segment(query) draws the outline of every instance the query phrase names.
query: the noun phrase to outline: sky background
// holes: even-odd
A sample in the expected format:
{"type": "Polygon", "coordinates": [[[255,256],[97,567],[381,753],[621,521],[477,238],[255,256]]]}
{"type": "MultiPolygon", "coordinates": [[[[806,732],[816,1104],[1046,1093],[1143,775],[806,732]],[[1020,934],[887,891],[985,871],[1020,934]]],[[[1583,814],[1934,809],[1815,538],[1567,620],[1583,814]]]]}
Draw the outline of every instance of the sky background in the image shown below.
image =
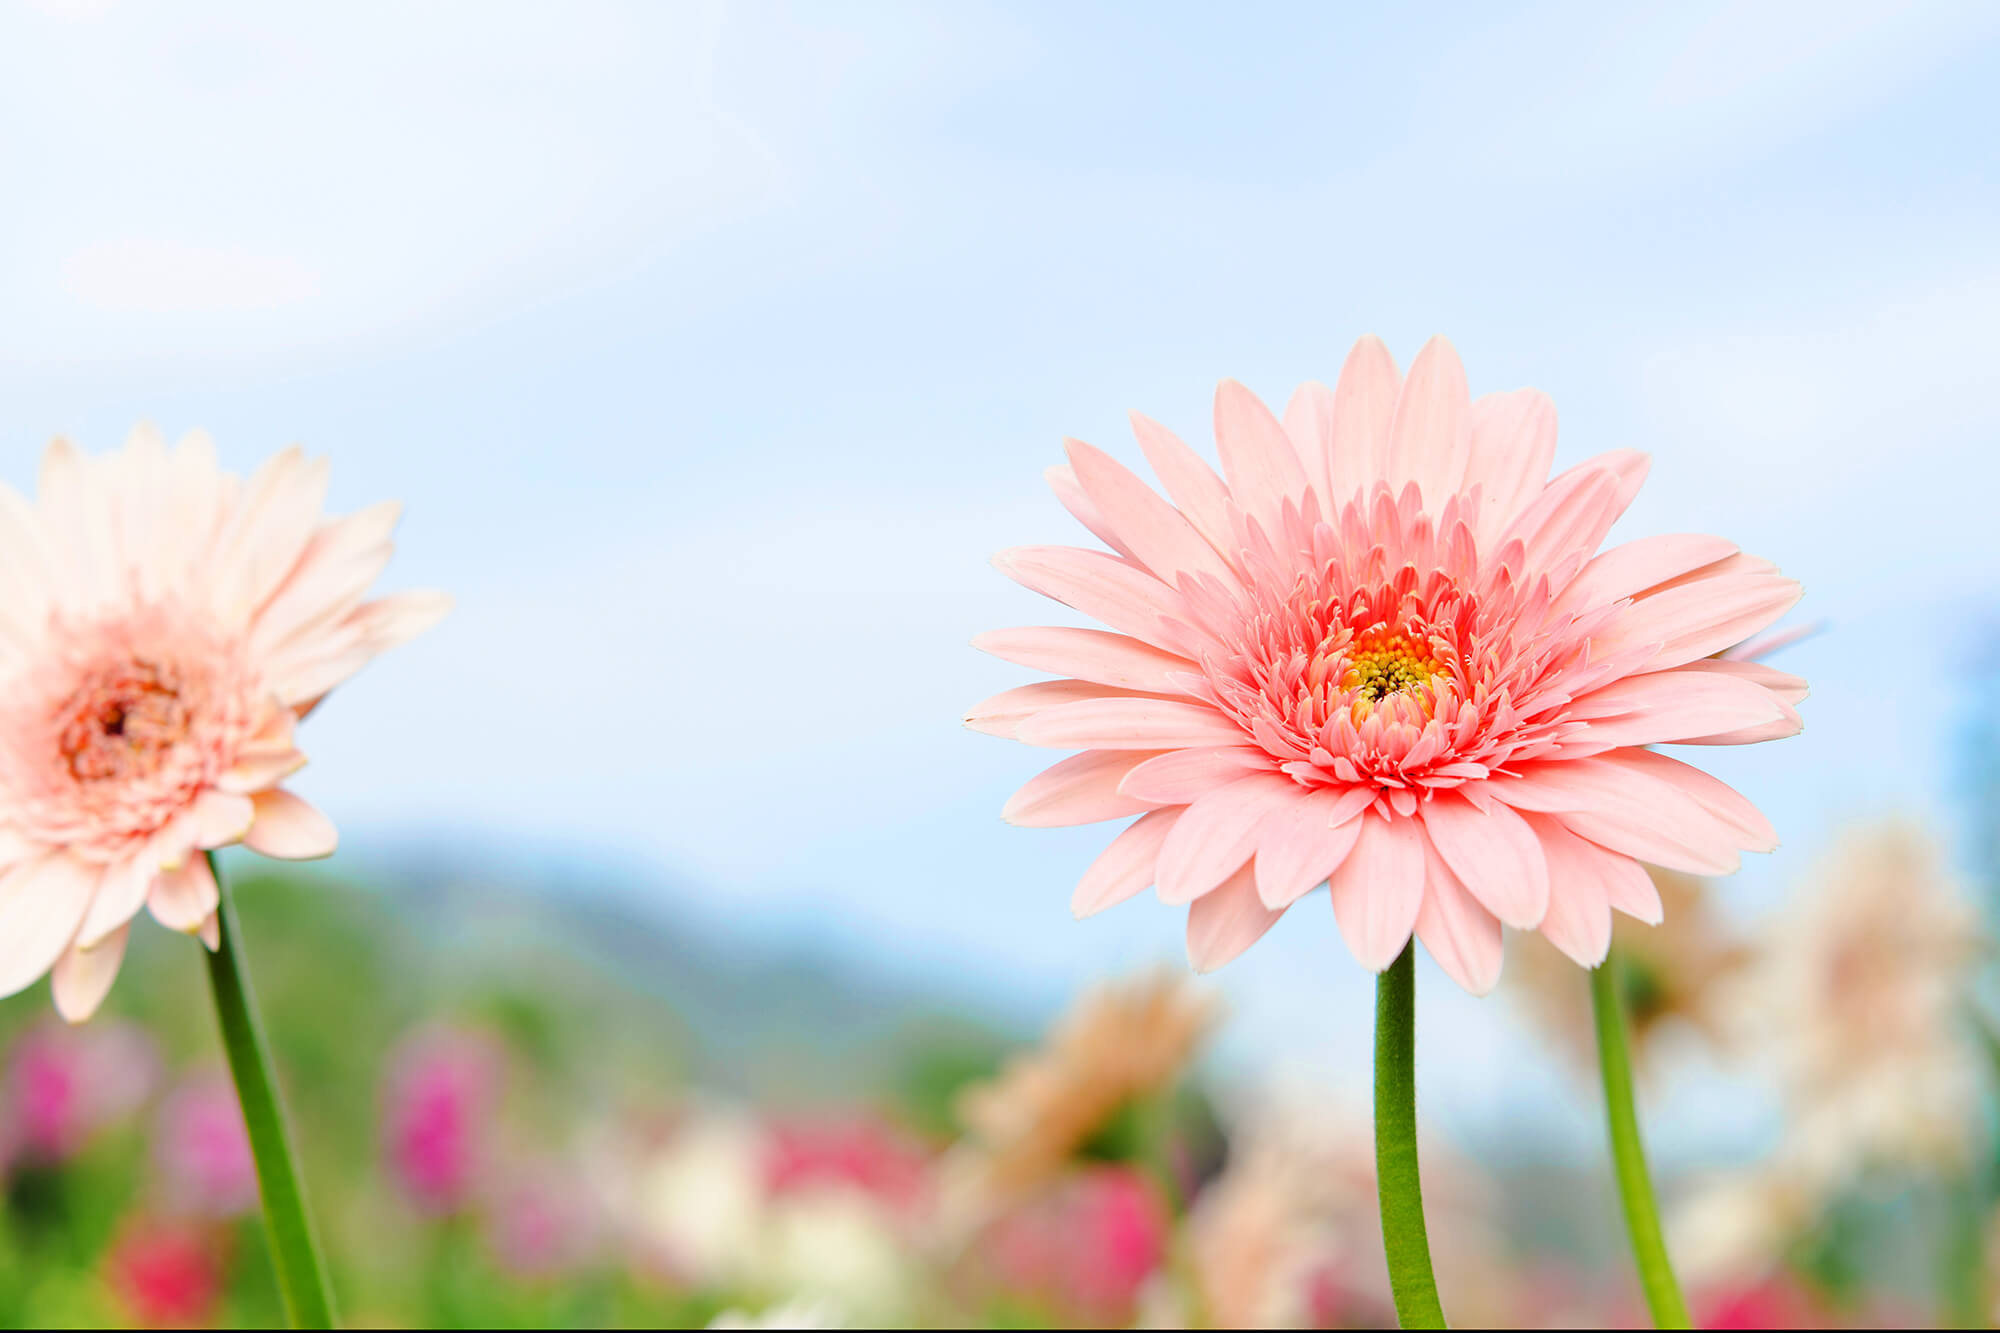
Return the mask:
{"type": "MultiPolygon", "coordinates": [[[[408,502],[392,585],[449,587],[459,606],[444,626],[372,667],[304,732],[314,762],[297,785],[340,821],[349,858],[417,839],[497,856],[625,866],[659,907],[741,940],[816,938],[890,971],[942,977],[1022,1014],[1044,1011],[1091,977],[1181,955],[1181,914],[1143,900],[1077,925],[1066,900],[1107,832],[1012,830],[997,817],[1006,794],[1054,756],[962,730],[964,707],[1029,676],[966,646],[981,628],[1074,620],[986,566],[1003,546],[1083,538],[1040,482],[1068,434],[1137,461],[1123,414],[1137,407],[1205,444],[1214,382],[1233,375],[1279,405],[1302,378],[1331,378],[1355,336],[1379,332],[1404,362],[1435,331],[1455,339],[1476,393],[1535,384],[1562,410],[1559,467],[1614,446],[1651,451],[1653,476],[1614,536],[1715,530],[1799,576],[1827,632],[1779,660],[1814,683],[1801,738],[1701,758],[1770,812],[1787,845],[1745,867],[1728,896],[1748,921],[1803,881],[1845,823],[1898,809],[1951,831],[1954,720],[1967,703],[1963,662],[2000,589],[1995,312],[2000,290],[2000,5],[1439,6],[535,4],[154,5],[45,2],[0,8],[0,477],[26,487],[48,436],[112,448],[136,420],[210,429],[238,468],[295,439],[335,458],[334,503],[408,502]]],[[[1235,1008],[1227,1059],[1367,1087],[1371,980],[1346,956],[1320,894],[1214,981],[1235,1008]]],[[[1516,1122],[1596,1146],[1596,1111],[1500,999],[1470,1000],[1426,964],[1420,984],[1426,1114],[1456,1130],[1516,1122]]],[[[1690,1077],[1652,1127],[1668,1155],[1755,1136],[1760,1104],[1740,1083],[1690,1077]]]]}

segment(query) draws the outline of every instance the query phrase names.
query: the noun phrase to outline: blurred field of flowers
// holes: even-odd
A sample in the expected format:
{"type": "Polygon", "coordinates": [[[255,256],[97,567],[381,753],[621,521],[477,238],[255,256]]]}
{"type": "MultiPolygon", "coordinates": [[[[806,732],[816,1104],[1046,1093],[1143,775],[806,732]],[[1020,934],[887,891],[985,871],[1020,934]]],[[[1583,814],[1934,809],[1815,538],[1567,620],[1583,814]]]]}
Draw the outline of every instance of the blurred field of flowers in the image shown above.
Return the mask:
{"type": "MultiPolygon", "coordinates": [[[[1294,1087],[1235,1087],[1202,1065],[1203,1046],[1229,1020],[1199,983],[1165,970],[1095,989],[1040,1039],[811,965],[704,962],[642,917],[567,906],[445,882],[266,873],[246,880],[241,898],[346,1319],[364,1326],[780,1325],[1362,1327],[1389,1323],[1366,1110],[1294,1087]]],[[[1775,1080],[1788,1130],[1767,1160],[1665,1179],[1680,1263],[1704,1322],[1719,1327],[1978,1321],[1986,1313],[1994,1084],[1970,988],[1985,947],[1978,917],[1913,824],[1861,829],[1800,890],[1791,916],[1761,934],[1733,930],[1704,883],[1662,875],[1670,931],[1621,924],[1645,1079],[1688,1042],[1775,1080]]],[[[9,1325],[266,1325],[281,1316],[256,1213],[255,1176],[215,1041],[184,940],[144,934],[102,1021],[68,1029],[33,991],[0,1008],[5,1055],[0,1320],[9,1325]]],[[[1456,1317],[1473,1324],[1637,1326],[1644,1317],[1618,1248],[1609,1183],[1591,1165],[1480,1153],[1440,1141],[1426,1148],[1434,1243],[1456,1317]]],[[[1582,1014],[1582,981],[1517,938],[1503,1002],[1561,1038],[1582,1014]]]]}

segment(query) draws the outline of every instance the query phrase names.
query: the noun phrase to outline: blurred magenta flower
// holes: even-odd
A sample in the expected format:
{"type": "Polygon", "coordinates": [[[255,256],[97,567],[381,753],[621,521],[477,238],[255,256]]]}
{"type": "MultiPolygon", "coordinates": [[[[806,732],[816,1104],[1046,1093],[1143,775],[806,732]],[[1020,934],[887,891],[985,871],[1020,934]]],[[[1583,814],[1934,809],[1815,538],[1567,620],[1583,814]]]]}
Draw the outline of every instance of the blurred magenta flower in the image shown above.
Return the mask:
{"type": "Polygon", "coordinates": [[[406,1196],[421,1210],[440,1215],[461,1211],[470,1203],[487,1167],[491,1124],[501,1090],[504,1062],[497,1044],[480,1035],[439,1029],[421,1032],[405,1040],[393,1060],[384,1091],[384,1148],[391,1174],[406,1196]]]}
{"type": "Polygon", "coordinates": [[[377,653],[429,627],[448,606],[442,594],[406,593],[362,601],[389,558],[397,505],[385,503],[338,520],[322,517],[328,468],[293,446],[271,459],[246,481],[221,470],[207,435],[193,432],[170,451],[153,428],[140,426],[120,453],[92,459],[59,439],[44,454],[36,504],[0,488],[0,658],[7,666],[0,711],[0,996],[17,992],[51,969],[56,1008],[74,1022],[90,1016],[108,991],[122,961],[130,920],[145,906],[164,924],[216,943],[218,891],[202,851],[241,841],[262,854],[286,859],[326,856],[337,840],[329,820],[279,784],[307,762],[293,741],[294,724],[377,653]]]}
{"type": "Polygon", "coordinates": [[[1311,889],[1328,882],[1340,934],[1366,968],[1385,970],[1414,934],[1462,987],[1483,994],[1500,976],[1503,924],[1537,930],[1586,967],[1606,957],[1613,909],[1656,923],[1662,907],[1639,860],[1703,875],[1736,869],[1740,851],[1774,848],[1773,828],[1745,798],[1702,771],[1646,748],[1656,743],[1737,744],[1794,734],[1805,682],[1757,663],[1717,659],[1795,603],[1799,586],[1720,537],[1667,534],[1597,551],[1642,484],[1646,456],[1613,450],[1548,479],[1557,437],[1554,405],[1534,389],[1470,398],[1459,356],[1443,338],[1426,344],[1404,378],[1379,339],[1355,344],[1335,387],[1303,385],[1280,420],[1235,380],[1219,386],[1213,419],[1224,477],[1162,426],[1134,414],[1137,437],[1170,500],[1091,445],[1069,441],[1069,464],[1048,473],[1059,499],[1110,551],[1030,546],[997,556],[1002,572],[1110,628],[1021,628],[982,635],[978,647],[1061,679],[1010,690],[972,709],[967,725],[1039,746],[1082,751],[1027,783],[1005,807],[1008,819],[1037,827],[1136,817],[1083,877],[1072,906],[1086,916],[1156,885],[1161,902],[1186,907],[1188,956],[1204,972],[1240,955],[1311,889]]]}
{"type": "Polygon", "coordinates": [[[220,1218],[254,1212],[259,1201],[255,1163],[234,1089],[226,1075],[200,1074],[184,1080],[160,1108],[152,1150],[171,1206],[178,1212],[220,1218]]]}
{"type": "Polygon", "coordinates": [[[175,1328],[206,1326],[213,1323],[222,1291],[223,1259],[217,1248],[220,1240],[201,1228],[136,1218],[125,1223],[107,1258],[109,1284],[128,1318],[137,1326],[175,1328]]]}
{"type": "Polygon", "coordinates": [[[916,1206],[927,1190],[929,1154],[882,1122],[866,1118],[838,1118],[822,1121],[791,1119],[767,1125],[768,1187],[774,1195],[826,1185],[849,1186],[860,1190],[893,1209],[906,1210],[916,1206]]]}
{"type": "Polygon", "coordinates": [[[18,1039],[9,1057],[4,1086],[0,1091],[0,1163],[17,1157],[42,1162],[60,1162],[75,1153],[101,1128],[134,1112],[151,1095],[159,1077],[159,1060],[151,1039],[134,1025],[114,1022],[87,1031],[37,1026],[18,1039]]]}
{"type": "Polygon", "coordinates": [[[1032,1204],[1004,1216],[986,1232],[982,1245],[1008,1287],[1038,1292],[1086,1322],[1110,1326],[1128,1317],[1146,1280],[1161,1267],[1171,1237],[1171,1219],[1158,1187],[1134,1168],[1107,1165],[1074,1174],[1058,1188],[1032,1204]]]}

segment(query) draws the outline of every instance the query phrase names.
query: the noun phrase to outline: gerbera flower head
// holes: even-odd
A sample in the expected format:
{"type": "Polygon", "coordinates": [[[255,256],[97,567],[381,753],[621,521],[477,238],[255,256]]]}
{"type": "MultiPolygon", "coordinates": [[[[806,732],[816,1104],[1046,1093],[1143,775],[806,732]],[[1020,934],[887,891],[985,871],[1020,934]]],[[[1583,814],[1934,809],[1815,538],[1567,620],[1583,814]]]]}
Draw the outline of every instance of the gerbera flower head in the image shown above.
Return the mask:
{"type": "Polygon", "coordinates": [[[1328,882],[1340,931],[1359,960],[1380,971],[1415,933],[1455,980],[1482,993],[1499,977],[1502,923],[1541,931],[1578,962],[1595,966],[1608,946],[1612,908],[1656,922],[1661,904],[1639,860],[1703,875],[1733,871],[1740,851],[1775,847],[1772,827],[1742,796],[1698,769],[1645,748],[1657,743],[1736,744],[1796,733],[1804,682],[1761,664],[1714,657],[1769,625],[1798,599],[1798,585],[1719,537],[1668,534],[1596,550],[1643,480],[1645,455],[1615,450],[1548,479],[1556,434],[1554,406],[1534,389],[1470,399],[1456,351],[1434,338],[1403,377],[1378,339],[1355,345],[1335,387],[1303,385],[1280,420],[1239,383],[1224,381],[1214,407],[1221,476],[1164,427],[1134,414],[1135,431],[1168,499],[1102,452],[1075,440],[1049,480],[1066,507],[1112,550],[1021,547],[995,560],[1010,577],[1110,627],[1017,629],[982,635],[978,647],[1064,679],[1009,691],[973,709],[969,725],[1038,745],[1082,751],[1027,783],[1005,809],[1017,824],[1063,826],[1138,815],[1083,878],[1073,906],[1088,915],[1155,884],[1162,902],[1188,906],[1189,958],[1204,971],[1239,955],[1309,890],[1328,882]]]}
{"type": "Polygon", "coordinates": [[[335,848],[329,820],[279,784],[307,762],[293,740],[295,723],[378,652],[430,626],[449,605],[440,593],[408,593],[363,600],[390,555],[398,506],[385,503],[339,519],[322,516],[328,467],[294,447],[273,457],[246,481],[221,470],[207,436],[191,433],[170,450],[155,430],[141,426],[118,454],[91,459],[60,439],[46,450],[35,504],[0,486],[0,970],[0,995],[18,991],[52,969],[56,1006],[73,1021],[89,1016],[109,989],[123,955],[129,923],[143,906],[170,928],[202,934],[213,946],[218,893],[202,851],[241,841],[274,858],[317,858],[335,848]]]}

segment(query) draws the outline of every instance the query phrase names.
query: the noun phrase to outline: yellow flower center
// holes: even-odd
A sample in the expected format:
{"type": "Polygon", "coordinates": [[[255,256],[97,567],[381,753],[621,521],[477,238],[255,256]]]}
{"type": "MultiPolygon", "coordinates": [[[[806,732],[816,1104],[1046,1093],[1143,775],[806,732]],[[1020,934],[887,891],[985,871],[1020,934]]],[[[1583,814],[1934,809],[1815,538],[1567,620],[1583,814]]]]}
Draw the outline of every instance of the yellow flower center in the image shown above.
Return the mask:
{"type": "Polygon", "coordinates": [[[1445,673],[1445,668],[1426,645],[1413,641],[1403,633],[1376,633],[1358,640],[1349,656],[1347,669],[1340,682],[1343,688],[1357,693],[1359,701],[1377,702],[1390,695],[1414,689],[1445,673]]]}

